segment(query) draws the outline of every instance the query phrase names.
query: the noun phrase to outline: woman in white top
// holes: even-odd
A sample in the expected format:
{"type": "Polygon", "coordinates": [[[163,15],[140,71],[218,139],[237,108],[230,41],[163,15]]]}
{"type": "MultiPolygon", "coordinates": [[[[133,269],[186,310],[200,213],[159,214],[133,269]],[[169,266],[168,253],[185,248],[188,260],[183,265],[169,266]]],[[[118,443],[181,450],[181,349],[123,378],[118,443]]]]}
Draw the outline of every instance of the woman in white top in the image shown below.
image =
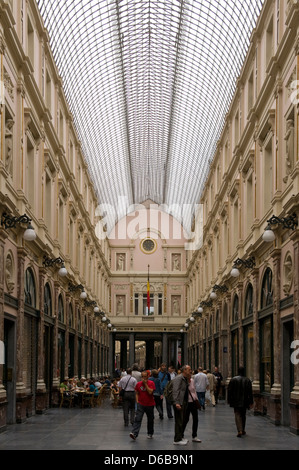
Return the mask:
{"type": "Polygon", "coordinates": [[[184,431],[189,421],[190,414],[192,414],[192,441],[200,443],[202,441],[197,437],[198,423],[198,409],[196,404],[196,400],[198,403],[198,399],[197,394],[195,388],[194,381],[191,377],[189,381],[188,392],[188,404],[185,417],[184,426],[184,431]]]}

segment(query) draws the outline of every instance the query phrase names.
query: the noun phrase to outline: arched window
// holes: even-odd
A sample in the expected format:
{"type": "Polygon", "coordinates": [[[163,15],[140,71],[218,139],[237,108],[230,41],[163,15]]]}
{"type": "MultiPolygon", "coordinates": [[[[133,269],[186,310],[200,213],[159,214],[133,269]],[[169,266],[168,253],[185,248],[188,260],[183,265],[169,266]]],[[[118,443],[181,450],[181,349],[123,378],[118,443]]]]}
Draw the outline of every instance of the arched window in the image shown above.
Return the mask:
{"type": "Polygon", "coordinates": [[[232,318],[232,322],[233,324],[237,322],[238,322],[239,318],[239,299],[238,295],[235,295],[233,305],[232,318]]]}
{"type": "Polygon", "coordinates": [[[88,333],[88,327],[87,318],[88,317],[84,316],[84,333],[86,337],[88,333]]]}
{"type": "Polygon", "coordinates": [[[81,314],[79,307],[77,310],[77,328],[80,333],[82,332],[82,329],[81,314]]]}
{"type": "Polygon", "coordinates": [[[64,323],[64,305],[62,296],[60,293],[58,300],[58,320],[62,323],[64,323]]]}
{"type": "Polygon", "coordinates": [[[217,310],[216,315],[216,323],[215,327],[216,329],[216,333],[219,332],[220,328],[220,314],[219,310],[217,310]]]}
{"type": "Polygon", "coordinates": [[[26,271],[25,276],[24,288],[25,298],[25,304],[26,304],[34,308],[36,308],[36,290],[35,281],[32,269],[28,268],[26,271]]]}
{"type": "Polygon", "coordinates": [[[70,328],[74,328],[74,316],[72,304],[70,302],[69,307],[69,326],[70,328]]]}
{"type": "Polygon", "coordinates": [[[228,315],[228,308],[227,303],[225,303],[223,309],[223,320],[222,327],[225,329],[229,328],[228,327],[228,320],[229,322],[228,315]]]}
{"type": "Polygon", "coordinates": [[[249,284],[247,288],[245,299],[245,307],[244,311],[245,317],[247,317],[253,314],[253,289],[252,284],[249,284]]]}
{"type": "Polygon", "coordinates": [[[52,299],[50,286],[48,283],[45,285],[44,292],[44,313],[49,316],[52,316],[52,299]]]}
{"type": "Polygon", "coordinates": [[[272,270],[269,268],[267,268],[263,278],[261,294],[261,309],[273,304],[273,297],[272,276],[272,270]]]}

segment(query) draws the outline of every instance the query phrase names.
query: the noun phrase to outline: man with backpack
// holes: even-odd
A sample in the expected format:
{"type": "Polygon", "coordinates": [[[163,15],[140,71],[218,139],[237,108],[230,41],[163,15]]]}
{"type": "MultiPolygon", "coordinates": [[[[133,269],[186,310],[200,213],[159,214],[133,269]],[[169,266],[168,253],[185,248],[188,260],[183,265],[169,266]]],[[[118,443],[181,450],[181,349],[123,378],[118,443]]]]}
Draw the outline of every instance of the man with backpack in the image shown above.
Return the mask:
{"type": "MultiPolygon", "coordinates": [[[[171,380],[171,378],[169,372],[167,371],[167,367],[165,363],[162,363],[159,370],[158,377],[160,381],[161,385],[162,395],[163,397],[164,391],[164,390],[167,385],[171,380]]],[[[167,415],[169,419],[172,419],[173,417],[171,403],[166,399],[166,403],[167,415]]],[[[163,398],[161,401],[162,415],[160,415],[160,418],[163,419],[163,398]]]]}

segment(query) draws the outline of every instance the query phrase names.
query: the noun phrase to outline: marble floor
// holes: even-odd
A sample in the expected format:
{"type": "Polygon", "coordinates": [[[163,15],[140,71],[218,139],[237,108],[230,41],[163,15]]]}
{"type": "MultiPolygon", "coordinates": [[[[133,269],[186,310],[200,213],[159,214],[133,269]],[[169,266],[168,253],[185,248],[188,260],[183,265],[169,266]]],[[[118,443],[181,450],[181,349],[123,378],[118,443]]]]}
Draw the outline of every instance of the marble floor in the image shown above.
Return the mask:
{"type": "Polygon", "coordinates": [[[247,417],[246,436],[237,439],[233,411],[223,402],[214,407],[207,407],[205,411],[199,411],[198,435],[203,443],[193,443],[191,437],[191,422],[189,422],[185,435],[189,442],[185,447],[173,446],[174,426],[174,420],[166,417],[161,422],[155,410],[155,434],[152,440],[147,439],[146,424],[145,416],[139,437],[135,442],[129,436],[131,427],[124,427],[122,412],[122,408],[112,409],[108,398],[101,408],[93,408],[89,409],[73,408],[50,409],[44,415],[37,415],[29,419],[23,424],[9,426],[5,432],[0,434],[0,450],[100,450],[108,452],[115,451],[127,451],[193,452],[197,450],[299,450],[299,437],[290,433],[288,428],[274,425],[265,417],[253,416],[250,411],[247,417]]]}

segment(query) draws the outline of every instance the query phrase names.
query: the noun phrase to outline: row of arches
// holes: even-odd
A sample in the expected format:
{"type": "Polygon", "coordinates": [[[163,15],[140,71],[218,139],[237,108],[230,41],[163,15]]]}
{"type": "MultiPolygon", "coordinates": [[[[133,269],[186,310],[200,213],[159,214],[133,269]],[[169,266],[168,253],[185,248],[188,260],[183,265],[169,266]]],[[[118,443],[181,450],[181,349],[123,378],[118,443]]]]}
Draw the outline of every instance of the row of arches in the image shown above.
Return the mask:
{"type": "Polygon", "coordinates": [[[80,333],[93,337],[94,334],[93,329],[93,319],[87,315],[84,315],[80,306],[73,307],[73,300],[67,301],[63,293],[58,293],[57,306],[56,305],[53,290],[50,282],[46,282],[44,286],[43,306],[41,306],[37,295],[37,288],[33,269],[30,267],[25,270],[24,285],[24,293],[25,305],[32,307],[33,309],[37,309],[38,306],[43,309],[44,314],[51,318],[57,318],[59,323],[67,326],[72,329],[76,329],[80,333]]]}

